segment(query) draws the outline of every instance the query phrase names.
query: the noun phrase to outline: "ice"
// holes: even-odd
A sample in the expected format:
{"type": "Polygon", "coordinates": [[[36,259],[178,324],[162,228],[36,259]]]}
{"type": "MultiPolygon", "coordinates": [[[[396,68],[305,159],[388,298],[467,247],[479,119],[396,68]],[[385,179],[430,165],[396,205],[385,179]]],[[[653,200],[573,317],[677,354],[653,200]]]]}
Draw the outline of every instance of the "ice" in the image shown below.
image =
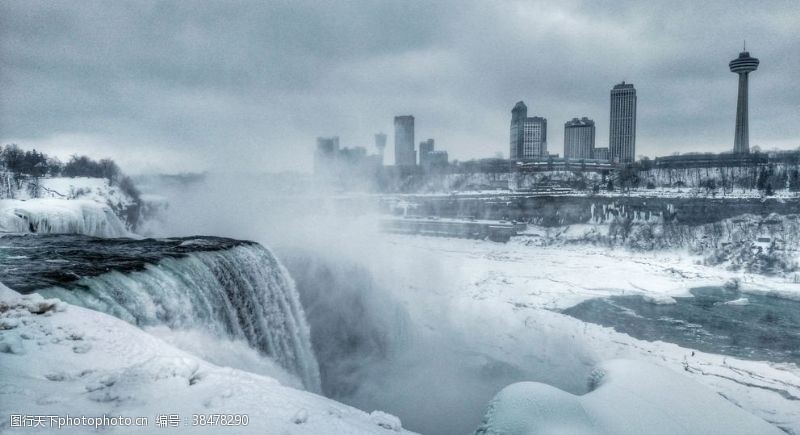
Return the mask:
{"type": "Polygon", "coordinates": [[[4,334],[0,339],[0,353],[15,354],[20,355],[25,354],[25,347],[23,343],[21,338],[17,335],[11,334],[4,334]]]}
{"type": "Polygon", "coordinates": [[[516,383],[503,389],[492,401],[477,434],[483,435],[588,434],[604,435],[651,434],[721,435],[782,434],[782,431],[732,404],[711,390],[669,369],[635,360],[611,360],[600,365],[594,377],[594,390],[581,396],[571,394],[545,384],[530,382],[516,383]]]}
{"type": "Polygon", "coordinates": [[[15,200],[0,200],[0,232],[29,233],[60,233],[81,234],[100,237],[126,237],[131,235],[122,222],[109,206],[96,201],[85,199],[71,199],[43,198],[41,199],[15,200]]]}

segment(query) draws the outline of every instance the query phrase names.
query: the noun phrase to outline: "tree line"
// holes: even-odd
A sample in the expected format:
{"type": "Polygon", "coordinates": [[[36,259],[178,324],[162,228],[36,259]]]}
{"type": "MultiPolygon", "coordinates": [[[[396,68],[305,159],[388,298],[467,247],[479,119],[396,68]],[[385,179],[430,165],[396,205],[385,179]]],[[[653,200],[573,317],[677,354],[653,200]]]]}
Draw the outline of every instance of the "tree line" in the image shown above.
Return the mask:
{"type": "Polygon", "coordinates": [[[104,178],[115,182],[121,175],[121,170],[113,160],[107,159],[94,160],[84,155],[72,155],[66,163],[62,163],[58,158],[49,156],[36,150],[24,150],[14,143],[0,147],[0,166],[17,175],[24,175],[36,178],[46,176],[83,177],[104,178]]]}
{"type": "Polygon", "coordinates": [[[36,150],[24,150],[14,143],[0,147],[0,168],[10,172],[16,176],[25,176],[35,178],[39,178],[47,176],[54,177],[62,176],[67,177],[81,177],[104,178],[108,180],[110,184],[119,186],[121,190],[135,199],[139,199],[139,194],[130,177],[124,175],[116,163],[108,158],[96,160],[84,155],[72,155],[66,163],[62,163],[58,158],[49,156],[36,150]]]}

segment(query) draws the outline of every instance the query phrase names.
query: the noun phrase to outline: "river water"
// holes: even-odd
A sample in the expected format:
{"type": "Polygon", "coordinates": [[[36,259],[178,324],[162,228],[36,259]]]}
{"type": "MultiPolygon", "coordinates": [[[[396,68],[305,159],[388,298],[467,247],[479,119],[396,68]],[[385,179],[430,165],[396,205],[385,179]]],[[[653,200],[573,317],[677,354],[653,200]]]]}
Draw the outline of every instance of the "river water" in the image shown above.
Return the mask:
{"type": "Polygon", "coordinates": [[[562,312],[585,321],[609,327],[638,339],[650,341],[662,341],[705,352],[727,355],[748,359],[800,363],[800,301],[782,298],[772,294],[752,294],[722,287],[703,287],[692,289],[690,297],[675,297],[675,304],[656,304],[639,295],[609,297],[587,300],[562,312]]]}

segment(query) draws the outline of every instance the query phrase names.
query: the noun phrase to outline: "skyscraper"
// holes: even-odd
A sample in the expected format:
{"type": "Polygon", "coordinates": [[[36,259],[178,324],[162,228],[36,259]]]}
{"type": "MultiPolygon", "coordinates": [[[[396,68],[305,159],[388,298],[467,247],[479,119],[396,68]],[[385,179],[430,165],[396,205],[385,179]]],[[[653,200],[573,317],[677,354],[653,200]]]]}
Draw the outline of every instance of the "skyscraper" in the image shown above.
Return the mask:
{"type": "Polygon", "coordinates": [[[523,101],[519,101],[512,110],[512,117],[510,129],[510,151],[509,155],[511,160],[521,160],[547,157],[547,122],[545,118],[539,117],[527,117],[527,108],[523,101]]]}
{"type": "Polygon", "coordinates": [[[387,135],[383,133],[378,133],[374,135],[375,145],[376,149],[377,149],[380,160],[381,165],[383,165],[384,159],[384,153],[386,145],[387,139],[387,135]]]}
{"type": "Polygon", "coordinates": [[[548,157],[547,146],[547,120],[542,117],[529,117],[525,119],[523,126],[524,133],[523,144],[523,152],[522,159],[534,159],[548,157]]]}
{"type": "Polygon", "coordinates": [[[434,152],[434,139],[428,139],[419,143],[419,164],[422,166],[426,166],[426,160],[430,153],[434,152]]]}
{"type": "Polygon", "coordinates": [[[611,162],[618,163],[633,162],[635,158],[636,126],[636,108],[637,102],[636,91],[633,84],[627,84],[623,81],[622,83],[615,85],[611,91],[610,98],[610,119],[609,158],[611,162]]]}
{"type": "Polygon", "coordinates": [[[748,84],[749,73],[755,71],[759,64],[759,59],[750,57],[749,52],[744,51],[739,54],[739,57],[731,61],[729,64],[730,71],[739,74],[739,79],[736,121],[734,147],[734,153],[749,153],[749,136],[748,103],[748,84]]]}
{"type": "Polygon", "coordinates": [[[416,166],[416,155],[414,139],[414,117],[410,115],[405,116],[397,116],[394,118],[395,138],[395,165],[400,166],[416,166]]]}
{"type": "Polygon", "coordinates": [[[510,159],[515,160],[520,159],[523,154],[523,142],[524,134],[523,125],[527,115],[527,107],[522,101],[518,101],[512,110],[512,116],[510,130],[510,150],[509,155],[510,159]]]}
{"type": "Polygon", "coordinates": [[[593,158],[594,147],[595,143],[595,124],[593,120],[584,117],[580,119],[575,118],[565,123],[564,140],[564,157],[571,159],[589,159],[593,158]]]}
{"type": "Polygon", "coordinates": [[[338,136],[331,137],[317,137],[317,144],[314,156],[314,170],[315,174],[320,174],[327,171],[331,171],[340,150],[338,136]]]}

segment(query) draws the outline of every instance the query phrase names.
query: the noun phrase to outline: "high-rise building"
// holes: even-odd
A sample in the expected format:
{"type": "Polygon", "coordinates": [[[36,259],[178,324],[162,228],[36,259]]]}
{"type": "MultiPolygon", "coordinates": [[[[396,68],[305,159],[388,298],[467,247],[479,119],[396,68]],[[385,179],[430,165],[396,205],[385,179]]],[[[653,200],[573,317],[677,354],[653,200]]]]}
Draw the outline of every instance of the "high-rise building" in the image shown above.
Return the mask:
{"type": "Polygon", "coordinates": [[[547,147],[547,120],[542,117],[529,117],[525,119],[524,126],[523,152],[522,159],[530,159],[545,158],[548,156],[547,147]]]}
{"type": "Polygon", "coordinates": [[[575,118],[565,123],[564,140],[564,157],[570,159],[589,159],[593,158],[593,154],[595,142],[595,124],[593,120],[584,117],[580,119],[575,118]]]}
{"type": "Polygon", "coordinates": [[[430,153],[434,151],[434,139],[428,139],[419,143],[419,164],[424,167],[426,163],[425,163],[430,153]]]}
{"type": "Polygon", "coordinates": [[[384,159],[384,153],[386,145],[387,139],[387,135],[383,133],[378,133],[374,135],[375,145],[376,149],[377,149],[380,160],[381,165],[383,165],[384,159]]]}
{"type": "Polygon", "coordinates": [[[748,84],[749,73],[755,71],[759,64],[759,60],[750,56],[748,51],[744,51],[739,54],[739,57],[731,61],[729,64],[730,71],[739,74],[739,79],[736,121],[734,147],[734,153],[749,153],[749,131],[748,108],[748,84]]]}
{"type": "Polygon", "coordinates": [[[527,106],[521,101],[516,104],[512,110],[512,117],[510,129],[510,151],[509,155],[512,160],[522,160],[542,158],[547,157],[547,122],[545,118],[539,117],[527,117],[527,106]]]}
{"type": "Polygon", "coordinates": [[[339,154],[339,136],[334,136],[332,137],[318,137],[314,158],[314,173],[319,174],[330,170],[339,154]]]}
{"type": "Polygon", "coordinates": [[[395,166],[416,166],[416,155],[414,139],[414,117],[410,115],[405,116],[397,116],[394,118],[395,138],[395,166]]]}
{"type": "Polygon", "coordinates": [[[522,101],[518,101],[512,110],[512,116],[510,130],[510,150],[509,155],[510,159],[515,160],[520,159],[523,153],[523,142],[524,134],[523,125],[527,115],[527,107],[522,101]]]}
{"type": "Polygon", "coordinates": [[[617,163],[633,162],[635,158],[636,126],[636,108],[637,102],[636,91],[633,84],[627,84],[623,81],[622,83],[615,85],[611,91],[610,100],[610,127],[609,144],[610,162],[617,163]]]}

